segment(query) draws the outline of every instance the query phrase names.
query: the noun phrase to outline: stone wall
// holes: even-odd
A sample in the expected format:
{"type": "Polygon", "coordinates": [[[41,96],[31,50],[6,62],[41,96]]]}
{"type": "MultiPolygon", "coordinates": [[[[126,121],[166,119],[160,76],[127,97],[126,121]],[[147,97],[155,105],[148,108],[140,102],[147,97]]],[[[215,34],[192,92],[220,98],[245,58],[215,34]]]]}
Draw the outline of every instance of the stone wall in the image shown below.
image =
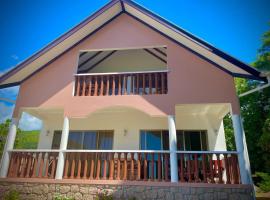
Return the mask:
{"type": "Polygon", "coordinates": [[[223,187],[210,186],[204,187],[199,186],[194,187],[192,184],[184,185],[174,185],[166,184],[158,186],[149,184],[145,185],[129,185],[125,184],[119,185],[112,185],[100,184],[96,185],[92,184],[50,183],[40,183],[12,182],[0,181],[0,199],[2,199],[5,193],[11,190],[17,190],[20,194],[20,199],[27,200],[53,200],[55,196],[71,197],[77,200],[91,200],[96,199],[97,194],[105,191],[113,196],[113,199],[121,200],[126,199],[135,200],[159,200],[163,199],[170,200],[190,199],[195,200],[225,200],[229,199],[236,200],[252,200],[252,189],[249,187],[229,186],[223,187]]]}

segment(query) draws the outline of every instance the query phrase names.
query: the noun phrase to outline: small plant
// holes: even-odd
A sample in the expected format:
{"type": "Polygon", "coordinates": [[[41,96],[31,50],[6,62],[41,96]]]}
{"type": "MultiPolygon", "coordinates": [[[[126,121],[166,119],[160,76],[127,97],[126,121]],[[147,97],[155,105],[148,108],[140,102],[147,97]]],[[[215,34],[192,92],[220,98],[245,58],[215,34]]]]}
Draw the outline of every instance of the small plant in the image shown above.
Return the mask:
{"type": "Polygon", "coordinates": [[[74,198],[70,197],[64,197],[60,195],[56,195],[54,198],[54,200],[74,200],[74,198]]]}
{"type": "Polygon", "coordinates": [[[13,190],[9,191],[6,195],[5,193],[4,200],[20,200],[19,195],[19,193],[17,191],[13,190]]]}
{"type": "Polygon", "coordinates": [[[258,185],[261,191],[264,192],[269,192],[270,190],[270,175],[267,173],[260,172],[256,172],[256,177],[257,175],[260,179],[260,182],[259,180],[258,185]]]}
{"type": "Polygon", "coordinates": [[[102,191],[104,192],[100,192],[98,193],[96,198],[94,199],[97,200],[113,200],[113,196],[111,194],[110,195],[108,191],[102,191]]]}

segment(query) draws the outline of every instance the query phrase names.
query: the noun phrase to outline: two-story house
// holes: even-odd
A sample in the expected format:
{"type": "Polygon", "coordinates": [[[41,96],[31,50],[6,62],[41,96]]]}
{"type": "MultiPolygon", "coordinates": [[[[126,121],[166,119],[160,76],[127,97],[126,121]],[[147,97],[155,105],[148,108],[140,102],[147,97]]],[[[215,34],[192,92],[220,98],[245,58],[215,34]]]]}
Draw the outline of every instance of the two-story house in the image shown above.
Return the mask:
{"type": "MultiPolygon", "coordinates": [[[[130,0],[113,0],[72,29],[5,74],[0,79],[0,87],[4,88],[16,85],[20,88],[1,164],[1,180],[17,182],[39,182],[66,184],[131,184],[149,186],[154,185],[174,187],[206,187],[217,188],[251,188],[252,181],[247,150],[243,128],[241,121],[239,103],[234,84],[234,76],[265,81],[257,70],[225,53],[130,0]],[[43,126],[39,137],[38,150],[13,149],[18,121],[24,111],[42,120],[43,126]],[[237,151],[233,152],[227,151],[224,132],[223,119],[229,113],[231,114],[237,151]]],[[[237,191],[228,190],[227,197],[237,191]]],[[[244,194],[251,199],[252,194],[244,194]]]]}

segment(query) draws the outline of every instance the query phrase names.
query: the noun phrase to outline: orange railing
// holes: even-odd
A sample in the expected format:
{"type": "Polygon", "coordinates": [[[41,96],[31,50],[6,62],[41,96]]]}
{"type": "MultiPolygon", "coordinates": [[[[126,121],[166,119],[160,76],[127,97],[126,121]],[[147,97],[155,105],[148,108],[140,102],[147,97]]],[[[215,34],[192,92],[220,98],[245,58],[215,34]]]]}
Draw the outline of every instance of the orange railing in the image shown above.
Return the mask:
{"type": "MultiPolygon", "coordinates": [[[[122,150],[64,150],[65,159],[63,179],[110,180],[149,181],[170,181],[170,151],[160,151],[130,150],[126,151],[122,150]]],[[[179,182],[230,184],[241,184],[237,155],[237,152],[197,151],[176,151],[178,161],[177,166],[179,182]]],[[[14,150],[10,152],[10,164],[8,173],[8,177],[13,178],[55,178],[59,150],[14,150]]]]}
{"type": "Polygon", "coordinates": [[[132,72],[110,73],[103,73],[81,74],[75,74],[75,89],[74,96],[102,96],[125,95],[140,95],[163,94],[167,94],[167,75],[168,71],[154,71],[148,72],[132,72]]]}

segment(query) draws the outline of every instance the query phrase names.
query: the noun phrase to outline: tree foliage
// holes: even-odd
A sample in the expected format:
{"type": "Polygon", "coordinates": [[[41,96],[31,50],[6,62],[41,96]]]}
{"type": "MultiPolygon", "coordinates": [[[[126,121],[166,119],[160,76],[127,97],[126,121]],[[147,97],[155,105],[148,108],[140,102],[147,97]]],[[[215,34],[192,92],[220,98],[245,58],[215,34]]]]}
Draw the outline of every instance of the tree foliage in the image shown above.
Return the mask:
{"type": "MultiPolygon", "coordinates": [[[[264,89],[242,97],[240,99],[241,110],[241,114],[243,118],[247,144],[248,148],[251,165],[253,172],[258,171],[270,172],[270,87],[264,89]]],[[[263,36],[263,43],[261,47],[258,51],[258,56],[256,61],[252,65],[256,68],[262,71],[270,71],[270,31],[267,31],[263,36]]],[[[244,79],[236,79],[235,81],[238,94],[242,93],[257,87],[262,84],[262,82],[244,79]]],[[[228,132],[233,127],[229,123],[224,120],[225,128],[228,132]]],[[[229,143],[229,150],[231,143],[230,132],[226,134],[227,145],[229,143]]]]}

